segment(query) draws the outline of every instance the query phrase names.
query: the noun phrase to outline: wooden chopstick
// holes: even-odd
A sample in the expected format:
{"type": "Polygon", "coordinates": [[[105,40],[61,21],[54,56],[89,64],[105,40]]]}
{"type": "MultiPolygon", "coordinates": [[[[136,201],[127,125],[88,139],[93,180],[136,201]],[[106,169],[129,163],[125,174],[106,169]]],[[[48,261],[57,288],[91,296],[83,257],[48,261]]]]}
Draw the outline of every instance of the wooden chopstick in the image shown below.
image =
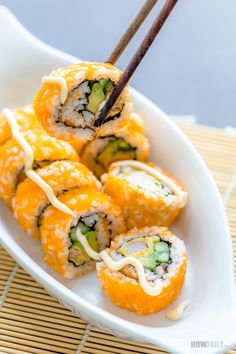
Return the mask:
{"type": "Polygon", "coordinates": [[[109,112],[122,92],[124,88],[128,82],[138,66],[147,52],[154,40],[160,31],[165,22],[176,4],[178,0],[166,0],[164,5],[155,19],[151,27],[138,48],[136,52],[127,66],[120,79],[113,89],[109,97],[101,111],[97,119],[94,124],[97,128],[104,122],[109,112]]]}
{"type": "Polygon", "coordinates": [[[142,6],[137,14],[127,29],[124,33],[119,41],[112,51],[106,62],[114,65],[129,43],[150,12],[158,0],[145,0],[144,4],[142,6]]]}

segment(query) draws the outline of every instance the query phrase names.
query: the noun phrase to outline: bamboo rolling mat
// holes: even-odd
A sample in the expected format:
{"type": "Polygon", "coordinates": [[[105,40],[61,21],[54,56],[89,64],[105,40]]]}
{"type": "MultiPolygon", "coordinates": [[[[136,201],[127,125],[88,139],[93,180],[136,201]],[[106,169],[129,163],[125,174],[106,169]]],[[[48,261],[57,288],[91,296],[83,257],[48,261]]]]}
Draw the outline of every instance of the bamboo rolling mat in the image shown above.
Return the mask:
{"type": "MultiPolygon", "coordinates": [[[[45,354],[49,353],[80,354],[118,354],[155,354],[166,352],[151,345],[141,344],[117,338],[103,331],[88,324],[74,315],[55,300],[21,268],[17,264],[0,246],[0,353],[32,353],[45,354]]],[[[236,135],[230,134],[223,130],[219,129],[201,126],[194,124],[179,123],[180,127],[193,143],[205,161],[216,181],[226,207],[231,228],[234,253],[235,277],[236,275],[236,135]]],[[[236,348],[228,353],[236,353],[236,348]]]]}

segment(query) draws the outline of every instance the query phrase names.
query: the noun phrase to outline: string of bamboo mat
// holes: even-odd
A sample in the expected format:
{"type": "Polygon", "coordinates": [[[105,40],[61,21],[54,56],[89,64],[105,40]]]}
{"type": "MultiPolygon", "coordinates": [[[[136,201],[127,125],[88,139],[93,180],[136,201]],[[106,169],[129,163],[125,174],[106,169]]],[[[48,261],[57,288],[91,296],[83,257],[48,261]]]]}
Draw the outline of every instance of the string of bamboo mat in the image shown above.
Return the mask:
{"type": "MultiPolygon", "coordinates": [[[[60,304],[52,297],[21,268],[17,264],[0,246],[0,302],[7,284],[7,291],[0,306],[0,353],[20,354],[25,353],[48,354],[52,353],[57,354],[160,354],[167,353],[156,346],[140,343],[135,343],[128,340],[117,338],[96,327],[90,325],[76,316],[60,304]]],[[[212,128],[191,124],[179,123],[180,127],[193,143],[208,166],[216,182],[224,201],[227,212],[232,234],[232,242],[234,254],[234,267],[236,280],[236,136],[230,136],[220,129],[212,128]]],[[[236,354],[236,348],[227,353],[236,354]]]]}

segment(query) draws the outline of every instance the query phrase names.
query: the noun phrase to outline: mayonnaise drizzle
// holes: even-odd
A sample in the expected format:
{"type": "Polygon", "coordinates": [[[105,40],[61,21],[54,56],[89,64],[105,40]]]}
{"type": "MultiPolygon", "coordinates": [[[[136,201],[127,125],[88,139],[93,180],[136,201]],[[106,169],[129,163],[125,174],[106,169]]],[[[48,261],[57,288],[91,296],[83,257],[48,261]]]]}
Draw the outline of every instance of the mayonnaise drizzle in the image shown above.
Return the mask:
{"type": "Polygon", "coordinates": [[[113,166],[118,167],[122,167],[129,166],[143,171],[146,172],[154,177],[155,177],[162,182],[173,191],[175,195],[179,198],[180,203],[180,207],[184,207],[187,201],[187,193],[179,188],[174,182],[173,180],[159,171],[144,163],[138,162],[139,161],[127,160],[123,160],[125,161],[120,161],[112,163],[112,168],[113,166]]]}
{"type": "Polygon", "coordinates": [[[163,286],[160,280],[156,280],[156,286],[151,286],[146,279],[144,268],[142,264],[139,260],[134,257],[130,256],[124,258],[118,261],[114,261],[108,254],[105,249],[99,253],[95,252],[90,246],[85,236],[81,232],[78,227],[76,231],[76,236],[77,240],[81,243],[84,248],[86,252],[92,259],[98,260],[103,260],[110,270],[118,271],[128,264],[134,266],[137,272],[140,284],[143,290],[148,294],[152,296],[157,296],[162,290],[163,286]]]}
{"type": "Polygon", "coordinates": [[[77,228],[76,231],[76,236],[77,240],[81,243],[85,250],[88,255],[93,259],[97,260],[101,260],[99,253],[95,252],[90,246],[88,242],[86,237],[82,234],[79,228],[77,228]]]}
{"type": "Polygon", "coordinates": [[[61,88],[61,94],[60,94],[62,105],[65,102],[68,96],[68,90],[67,83],[64,77],[58,76],[54,76],[50,75],[52,76],[45,76],[42,78],[42,82],[55,83],[59,84],[61,88]]]}
{"type": "Polygon", "coordinates": [[[118,271],[127,265],[132,265],[136,269],[138,276],[140,285],[142,288],[148,295],[155,296],[159,295],[163,288],[162,282],[158,279],[154,282],[157,283],[153,286],[150,285],[147,280],[145,274],[144,268],[141,262],[137,259],[131,256],[129,256],[117,261],[115,261],[110,257],[106,251],[107,250],[103,250],[100,254],[101,257],[105,264],[111,269],[115,271],[118,271]]]}
{"type": "Polygon", "coordinates": [[[18,125],[13,112],[6,108],[3,110],[3,114],[5,115],[11,129],[12,135],[14,138],[20,145],[24,151],[24,156],[25,172],[28,178],[29,178],[43,190],[47,196],[52,205],[53,205],[58,209],[67,214],[74,216],[74,212],[70,209],[64,204],[58,200],[54,193],[52,189],[32,168],[34,160],[34,154],[33,150],[28,142],[19,130],[18,125]]]}
{"type": "Polygon", "coordinates": [[[173,309],[169,311],[166,315],[168,318],[174,321],[179,320],[182,318],[185,309],[186,309],[190,302],[190,300],[187,300],[183,301],[179,304],[173,309]]]}

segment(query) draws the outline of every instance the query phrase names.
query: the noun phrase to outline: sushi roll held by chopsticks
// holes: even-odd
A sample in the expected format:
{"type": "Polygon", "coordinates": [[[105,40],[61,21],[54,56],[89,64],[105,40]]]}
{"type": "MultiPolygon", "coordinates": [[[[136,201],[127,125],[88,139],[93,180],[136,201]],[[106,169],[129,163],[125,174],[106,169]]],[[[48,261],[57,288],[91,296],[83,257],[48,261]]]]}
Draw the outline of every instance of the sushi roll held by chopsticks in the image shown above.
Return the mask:
{"type": "Polygon", "coordinates": [[[104,185],[104,191],[115,199],[117,203],[122,207],[127,223],[128,228],[157,225],[162,226],[169,226],[174,220],[185,205],[187,201],[187,194],[181,184],[175,180],[172,176],[153,164],[149,163],[148,164],[135,161],[120,161],[112,164],[109,169],[107,174],[104,174],[101,179],[104,185]]]}
{"type": "MultiPolygon", "coordinates": [[[[118,81],[121,76],[121,71],[110,64],[87,62],[81,62],[53,71],[50,76],[43,77],[43,83],[38,93],[35,98],[34,105],[36,114],[43,126],[51,135],[70,142],[75,148],[79,152],[87,140],[93,139],[96,135],[95,121],[105,102],[109,96],[114,86],[118,81]]],[[[109,113],[103,125],[108,125],[112,126],[130,114],[132,105],[129,101],[129,94],[127,86],[109,113]]]]}
{"type": "Polygon", "coordinates": [[[146,315],[160,311],[165,308],[177,298],[182,288],[186,272],[187,258],[184,243],[164,227],[148,227],[139,229],[136,228],[122,235],[117,236],[112,242],[110,248],[103,251],[99,254],[104,261],[97,263],[97,272],[99,281],[103,290],[113,303],[120,307],[133,311],[140,315],[146,315]]]}
{"type": "Polygon", "coordinates": [[[47,264],[66,278],[72,278],[76,276],[80,276],[94,269],[96,260],[100,259],[98,252],[110,246],[110,241],[118,234],[125,231],[125,224],[120,207],[115,204],[110,197],[95,189],[91,188],[72,189],[57,198],[69,208],[74,211],[74,216],[68,215],[51,205],[47,209],[42,216],[40,229],[42,245],[45,257],[44,258],[47,264]],[[80,237],[86,240],[89,246],[90,251],[88,254],[80,241],[80,237]]]}

